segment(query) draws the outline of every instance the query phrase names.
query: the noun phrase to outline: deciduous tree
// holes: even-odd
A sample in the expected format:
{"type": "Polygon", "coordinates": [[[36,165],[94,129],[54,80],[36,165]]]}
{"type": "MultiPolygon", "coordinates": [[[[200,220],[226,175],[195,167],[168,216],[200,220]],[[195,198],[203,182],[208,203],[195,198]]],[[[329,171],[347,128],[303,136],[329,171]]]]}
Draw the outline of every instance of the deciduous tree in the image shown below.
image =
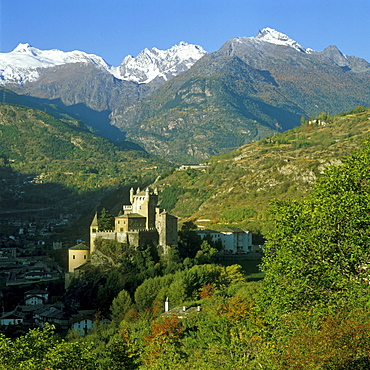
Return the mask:
{"type": "Polygon", "coordinates": [[[370,145],[368,141],[362,149],[346,160],[343,165],[329,168],[319,180],[313,191],[301,201],[275,202],[273,209],[275,224],[274,230],[269,234],[265,249],[266,257],[263,262],[263,270],[267,273],[263,283],[262,306],[267,312],[276,317],[295,310],[308,308],[314,305],[361,305],[364,297],[368,295],[370,290],[367,267],[370,263],[370,145]]]}

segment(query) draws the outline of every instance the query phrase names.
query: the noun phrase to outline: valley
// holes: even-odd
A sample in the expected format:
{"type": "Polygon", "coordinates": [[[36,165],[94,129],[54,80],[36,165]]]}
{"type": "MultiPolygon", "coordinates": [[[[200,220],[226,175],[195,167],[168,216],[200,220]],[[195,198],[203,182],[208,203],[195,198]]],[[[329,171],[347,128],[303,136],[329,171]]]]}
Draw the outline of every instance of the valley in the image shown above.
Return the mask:
{"type": "Polygon", "coordinates": [[[266,27],[255,36],[230,39],[216,52],[206,53],[202,47],[182,42],[167,50],[145,49],[135,58],[127,56],[119,67],[110,66],[99,56],[76,51],[42,50],[23,43],[10,53],[1,53],[0,134],[0,327],[0,369],[217,369],[367,369],[370,365],[368,332],[370,328],[369,296],[370,185],[370,63],[360,58],[344,55],[336,46],[329,46],[321,52],[306,48],[278,31],[266,27]]]}

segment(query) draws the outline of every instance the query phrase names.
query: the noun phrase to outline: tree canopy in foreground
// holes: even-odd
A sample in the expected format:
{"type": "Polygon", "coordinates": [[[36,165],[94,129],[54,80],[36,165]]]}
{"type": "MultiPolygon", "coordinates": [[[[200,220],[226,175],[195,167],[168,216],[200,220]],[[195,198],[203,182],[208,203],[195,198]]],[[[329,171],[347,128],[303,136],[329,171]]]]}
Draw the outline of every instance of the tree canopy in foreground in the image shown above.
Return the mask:
{"type": "Polygon", "coordinates": [[[329,168],[318,181],[313,191],[300,201],[275,202],[272,211],[275,217],[275,227],[268,237],[263,268],[266,273],[263,299],[269,312],[276,316],[299,309],[315,306],[337,306],[342,302],[347,306],[352,303],[356,305],[363,304],[363,298],[369,293],[370,238],[370,142],[366,142],[362,148],[352,156],[346,159],[343,165],[329,168]]]}

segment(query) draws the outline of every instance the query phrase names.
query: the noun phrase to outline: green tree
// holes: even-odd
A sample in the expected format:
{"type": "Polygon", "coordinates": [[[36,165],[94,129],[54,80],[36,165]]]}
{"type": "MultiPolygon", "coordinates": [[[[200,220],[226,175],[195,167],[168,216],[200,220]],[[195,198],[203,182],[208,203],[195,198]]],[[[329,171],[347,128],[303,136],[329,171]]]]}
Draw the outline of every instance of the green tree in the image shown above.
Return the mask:
{"type": "Polygon", "coordinates": [[[132,340],[130,336],[130,332],[127,327],[122,327],[117,334],[114,335],[109,342],[106,348],[106,353],[108,358],[109,364],[108,368],[117,369],[135,369],[139,367],[138,358],[138,348],[132,340]]]}
{"type": "Polygon", "coordinates": [[[360,305],[369,292],[368,275],[366,271],[370,261],[370,186],[370,144],[368,141],[362,149],[346,160],[342,166],[332,167],[319,179],[313,191],[301,201],[275,202],[273,209],[275,224],[273,231],[268,235],[262,268],[266,275],[263,283],[262,306],[268,313],[276,317],[294,310],[307,308],[313,305],[335,306],[344,305],[360,305]]]}
{"type": "Polygon", "coordinates": [[[162,277],[158,277],[146,279],[135,291],[135,302],[140,311],[152,307],[153,302],[156,300],[158,294],[162,288],[169,287],[173,280],[173,275],[169,274],[171,275],[166,275],[162,277]]]}
{"type": "Polygon", "coordinates": [[[0,369],[3,370],[13,369],[40,370],[48,369],[53,370],[64,369],[79,370],[77,369],[92,370],[97,368],[97,356],[92,350],[93,344],[74,342],[69,343],[64,341],[57,340],[54,336],[54,327],[50,325],[46,325],[43,329],[35,329],[31,330],[25,335],[13,340],[0,336],[0,349],[1,353],[0,360],[0,369]]]}
{"type": "Polygon", "coordinates": [[[114,227],[114,216],[108,213],[107,209],[105,208],[103,208],[99,217],[98,218],[98,224],[99,230],[103,230],[101,231],[108,230],[112,230],[114,227]]]}
{"type": "Polygon", "coordinates": [[[197,264],[201,264],[214,262],[218,253],[218,251],[215,247],[214,249],[207,240],[203,240],[201,245],[200,246],[200,250],[196,253],[195,260],[197,264]]]}
{"type": "Polygon", "coordinates": [[[96,300],[99,308],[104,314],[108,312],[111,304],[113,300],[124,287],[127,277],[122,275],[122,273],[117,269],[113,269],[107,273],[106,272],[105,279],[105,283],[99,286],[96,300]]]}
{"type": "Polygon", "coordinates": [[[124,317],[131,307],[132,306],[132,302],[131,298],[129,294],[126,290],[121,290],[118,294],[116,298],[113,299],[111,307],[111,317],[114,322],[118,324],[118,323],[122,321],[124,317]]]}
{"type": "Polygon", "coordinates": [[[183,223],[183,224],[178,234],[178,248],[180,257],[185,258],[189,257],[190,258],[195,258],[196,254],[200,248],[202,241],[199,235],[195,232],[196,226],[193,221],[187,221],[183,223]]]}

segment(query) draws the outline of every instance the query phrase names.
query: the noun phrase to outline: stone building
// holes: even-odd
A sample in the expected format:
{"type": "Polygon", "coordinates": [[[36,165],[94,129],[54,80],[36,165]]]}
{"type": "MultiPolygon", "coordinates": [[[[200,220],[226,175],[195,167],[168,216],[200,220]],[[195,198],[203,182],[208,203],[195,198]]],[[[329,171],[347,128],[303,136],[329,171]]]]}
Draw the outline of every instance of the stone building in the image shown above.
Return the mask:
{"type": "Polygon", "coordinates": [[[90,248],[85,245],[85,244],[81,243],[77,245],[68,249],[68,272],[74,272],[74,270],[85,263],[86,263],[90,256],[90,248]]]}
{"type": "Polygon", "coordinates": [[[122,211],[122,215],[115,217],[114,230],[99,230],[97,213],[90,226],[90,253],[94,252],[95,248],[95,242],[98,238],[105,239],[115,240],[124,244],[132,248],[136,248],[147,245],[161,246],[165,254],[168,246],[173,246],[177,245],[178,222],[176,217],[169,214],[164,210],[158,207],[158,194],[157,190],[152,191],[148,188],[142,192],[138,188],[136,192],[131,187],[130,194],[130,205],[123,205],[122,211]]]}
{"type": "Polygon", "coordinates": [[[130,189],[130,205],[123,205],[122,211],[122,215],[115,217],[114,230],[99,230],[97,213],[94,217],[90,226],[90,248],[82,243],[68,249],[68,271],[65,275],[65,287],[68,287],[73,278],[77,276],[81,266],[85,264],[95,250],[95,241],[98,239],[105,239],[117,241],[131,248],[136,248],[148,245],[158,246],[162,249],[161,253],[167,253],[168,247],[177,245],[178,229],[178,222],[177,217],[171,215],[157,206],[158,202],[158,194],[157,190],[152,191],[148,188],[144,191],[130,189]]]}

